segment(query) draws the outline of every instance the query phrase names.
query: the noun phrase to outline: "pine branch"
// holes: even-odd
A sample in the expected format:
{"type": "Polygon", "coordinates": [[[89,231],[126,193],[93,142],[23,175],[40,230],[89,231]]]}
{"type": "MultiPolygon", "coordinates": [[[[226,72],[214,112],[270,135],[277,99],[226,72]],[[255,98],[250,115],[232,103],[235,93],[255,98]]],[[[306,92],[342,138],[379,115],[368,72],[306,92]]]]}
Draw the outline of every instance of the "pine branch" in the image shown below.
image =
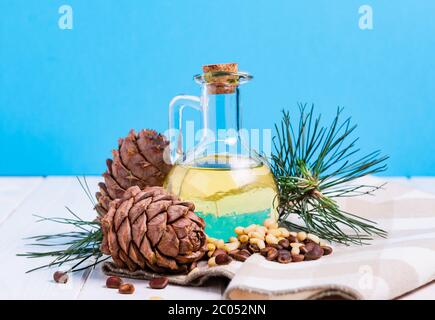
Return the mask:
{"type": "Polygon", "coordinates": [[[59,223],[68,224],[85,231],[71,231],[63,233],[43,235],[27,238],[35,241],[31,246],[50,247],[60,247],[56,250],[39,252],[28,252],[16,255],[31,258],[54,257],[55,259],[49,263],[28,271],[29,272],[48,267],[61,266],[67,262],[78,261],[76,265],[72,266],[68,271],[75,272],[79,270],[78,267],[87,260],[93,257],[97,260],[101,258],[102,254],[100,250],[100,246],[102,241],[102,230],[96,226],[100,223],[93,221],[84,221],[80,219],[54,218],[45,218],[38,221],[49,221],[59,223]],[[91,227],[89,230],[83,228],[83,226],[91,227]]]}
{"type": "Polygon", "coordinates": [[[355,147],[359,138],[349,140],[357,125],[351,125],[351,117],[341,122],[342,108],[338,108],[336,115],[329,126],[321,126],[321,115],[314,116],[314,106],[307,110],[306,105],[299,104],[300,117],[295,126],[292,122],[289,111],[283,111],[283,117],[281,123],[275,125],[276,134],[273,140],[274,150],[270,164],[278,185],[280,222],[292,228],[314,233],[327,240],[348,244],[352,243],[365,244],[375,236],[387,237],[387,232],[375,226],[374,222],[341,210],[336,202],[336,198],[356,196],[370,194],[382,187],[359,184],[355,180],[364,176],[378,173],[385,170],[388,157],[382,156],[376,151],[353,160],[358,154],[360,150],[355,147]],[[297,224],[288,220],[289,216],[296,216],[301,220],[302,224],[297,224]],[[351,233],[343,231],[345,226],[350,229],[351,233]]]}

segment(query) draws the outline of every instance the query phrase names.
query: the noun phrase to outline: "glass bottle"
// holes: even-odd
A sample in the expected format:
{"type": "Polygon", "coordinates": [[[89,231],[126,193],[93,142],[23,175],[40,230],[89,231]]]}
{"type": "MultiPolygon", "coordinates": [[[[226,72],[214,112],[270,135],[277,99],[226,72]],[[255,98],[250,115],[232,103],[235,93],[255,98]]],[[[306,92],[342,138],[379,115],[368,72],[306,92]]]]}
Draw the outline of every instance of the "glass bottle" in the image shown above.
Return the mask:
{"type": "Polygon", "coordinates": [[[200,97],[183,95],[173,98],[170,104],[169,116],[170,128],[179,130],[178,143],[174,149],[175,165],[166,178],[165,185],[167,190],[179,196],[182,200],[191,201],[195,204],[195,212],[206,220],[206,231],[208,236],[225,240],[234,235],[234,228],[238,226],[247,226],[251,224],[261,224],[268,216],[276,219],[277,191],[274,179],[268,166],[255,150],[249,150],[249,137],[246,130],[241,129],[241,107],[240,86],[253,78],[245,72],[238,72],[236,63],[204,66],[204,73],[194,77],[195,81],[200,84],[202,93],[200,97]],[[202,127],[199,141],[191,150],[183,151],[182,112],[187,106],[202,112],[202,127]]]}

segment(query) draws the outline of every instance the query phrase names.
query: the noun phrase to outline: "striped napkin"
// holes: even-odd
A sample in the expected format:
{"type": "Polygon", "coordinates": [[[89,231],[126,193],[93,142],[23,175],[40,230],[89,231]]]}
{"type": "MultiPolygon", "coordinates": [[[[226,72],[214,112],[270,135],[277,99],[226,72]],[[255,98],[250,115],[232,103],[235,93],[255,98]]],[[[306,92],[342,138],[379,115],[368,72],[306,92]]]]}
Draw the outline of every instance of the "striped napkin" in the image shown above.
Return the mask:
{"type": "MultiPolygon", "coordinates": [[[[365,196],[340,200],[341,207],[345,210],[378,222],[380,226],[389,232],[389,239],[376,239],[367,246],[334,246],[334,253],[319,260],[300,263],[280,264],[268,261],[259,255],[253,255],[237,270],[224,295],[228,299],[316,299],[332,297],[338,297],[346,299],[393,299],[425,284],[435,279],[435,194],[428,193],[411,188],[399,182],[390,182],[383,190],[379,190],[375,196],[365,196]]],[[[379,185],[383,183],[381,179],[369,177],[364,179],[363,183],[379,185]]]]}

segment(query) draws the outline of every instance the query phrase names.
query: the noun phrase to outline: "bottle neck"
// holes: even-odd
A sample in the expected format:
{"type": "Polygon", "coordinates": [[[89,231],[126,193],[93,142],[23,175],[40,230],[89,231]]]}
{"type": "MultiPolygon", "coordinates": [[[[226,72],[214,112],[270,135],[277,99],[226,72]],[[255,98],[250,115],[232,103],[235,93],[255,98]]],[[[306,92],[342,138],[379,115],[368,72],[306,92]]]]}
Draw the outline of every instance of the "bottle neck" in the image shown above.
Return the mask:
{"type": "Polygon", "coordinates": [[[263,163],[255,157],[255,154],[251,154],[249,147],[249,137],[246,136],[246,131],[242,130],[241,117],[241,113],[240,92],[238,87],[231,88],[219,88],[220,93],[216,93],[213,87],[211,91],[205,84],[202,89],[201,104],[201,108],[203,112],[203,130],[201,138],[199,142],[191,152],[186,154],[184,162],[195,166],[219,168],[238,168],[255,167],[263,163]],[[224,89],[228,91],[223,93],[224,89]]]}
{"type": "Polygon", "coordinates": [[[240,96],[239,89],[235,88],[232,92],[215,94],[210,92],[206,85],[203,88],[202,98],[203,100],[203,107],[204,115],[203,113],[204,129],[214,135],[216,140],[222,140],[229,137],[237,135],[241,127],[240,108],[240,96]]]}

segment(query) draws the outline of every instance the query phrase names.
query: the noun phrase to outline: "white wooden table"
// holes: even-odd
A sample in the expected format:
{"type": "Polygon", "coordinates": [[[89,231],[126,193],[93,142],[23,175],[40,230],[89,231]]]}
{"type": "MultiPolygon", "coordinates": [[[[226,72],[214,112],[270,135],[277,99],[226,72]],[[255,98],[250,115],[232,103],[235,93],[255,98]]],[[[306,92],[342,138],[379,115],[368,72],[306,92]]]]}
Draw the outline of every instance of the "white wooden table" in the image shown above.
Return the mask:
{"type": "MultiPolygon", "coordinates": [[[[105,276],[98,267],[92,270],[74,274],[66,285],[56,284],[52,279],[53,270],[41,270],[26,275],[25,271],[49,262],[51,259],[29,259],[15,256],[17,254],[39,248],[30,248],[23,239],[30,236],[54,233],[70,230],[69,226],[63,226],[55,223],[45,222],[36,223],[37,218],[32,215],[40,215],[46,217],[66,217],[68,214],[65,208],[66,205],[84,219],[93,219],[95,215],[91,203],[81,188],[75,177],[0,177],[0,289],[0,299],[136,299],[143,300],[157,298],[181,300],[186,299],[221,299],[222,293],[225,288],[224,283],[214,279],[208,286],[198,288],[174,286],[170,285],[164,290],[154,290],[147,287],[147,282],[132,280],[136,288],[136,293],[132,295],[119,295],[116,290],[105,288],[105,276]]],[[[435,193],[435,178],[413,178],[409,179],[398,177],[388,179],[402,182],[435,193]]],[[[399,298],[402,299],[435,299],[435,283],[431,283],[399,298]]],[[[100,177],[86,177],[92,192],[96,191],[100,177]]]]}

